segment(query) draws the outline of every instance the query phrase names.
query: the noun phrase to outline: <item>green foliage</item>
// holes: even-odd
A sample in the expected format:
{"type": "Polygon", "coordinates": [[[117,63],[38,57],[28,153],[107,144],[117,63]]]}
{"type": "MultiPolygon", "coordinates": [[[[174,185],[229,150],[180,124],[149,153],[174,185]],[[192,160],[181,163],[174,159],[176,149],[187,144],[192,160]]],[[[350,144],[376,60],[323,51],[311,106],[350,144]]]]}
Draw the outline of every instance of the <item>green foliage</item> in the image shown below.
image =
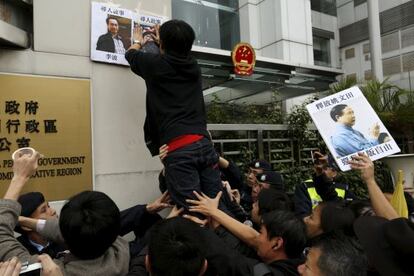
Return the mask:
{"type": "Polygon", "coordinates": [[[351,77],[347,76],[347,77],[338,82],[331,85],[331,93],[333,94],[357,85],[357,80],[355,77],[351,77]]]}
{"type": "Polygon", "coordinates": [[[256,104],[237,104],[226,102],[221,102],[219,98],[215,95],[213,100],[206,106],[207,120],[209,124],[281,124],[283,121],[283,114],[281,108],[281,102],[277,93],[278,92],[274,92],[271,99],[270,103],[260,105],[256,104]]]}

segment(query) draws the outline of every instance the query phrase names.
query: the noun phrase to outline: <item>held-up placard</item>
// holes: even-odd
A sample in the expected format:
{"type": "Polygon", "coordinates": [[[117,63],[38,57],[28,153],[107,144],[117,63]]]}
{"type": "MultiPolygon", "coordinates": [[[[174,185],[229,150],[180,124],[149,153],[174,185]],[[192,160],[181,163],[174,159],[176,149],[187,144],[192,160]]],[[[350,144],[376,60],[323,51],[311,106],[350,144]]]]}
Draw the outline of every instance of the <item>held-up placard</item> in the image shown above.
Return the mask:
{"type": "Polygon", "coordinates": [[[350,170],[350,166],[348,163],[352,156],[360,152],[366,153],[373,161],[401,151],[395,141],[383,124],[358,87],[352,87],[309,104],[307,108],[312,119],[329,149],[336,162],[342,171],[350,170]]]}

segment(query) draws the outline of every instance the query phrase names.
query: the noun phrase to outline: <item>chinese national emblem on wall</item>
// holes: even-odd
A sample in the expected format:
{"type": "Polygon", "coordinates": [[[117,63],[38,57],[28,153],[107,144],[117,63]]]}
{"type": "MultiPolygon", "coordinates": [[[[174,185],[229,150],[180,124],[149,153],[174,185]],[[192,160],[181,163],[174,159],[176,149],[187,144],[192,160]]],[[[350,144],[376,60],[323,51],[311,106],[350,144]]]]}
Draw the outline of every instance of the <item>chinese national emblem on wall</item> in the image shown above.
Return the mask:
{"type": "Polygon", "coordinates": [[[235,74],[240,75],[248,76],[252,75],[256,60],[255,52],[253,48],[250,44],[246,43],[238,43],[234,48],[232,52],[232,58],[234,66],[234,70],[235,74]]]}

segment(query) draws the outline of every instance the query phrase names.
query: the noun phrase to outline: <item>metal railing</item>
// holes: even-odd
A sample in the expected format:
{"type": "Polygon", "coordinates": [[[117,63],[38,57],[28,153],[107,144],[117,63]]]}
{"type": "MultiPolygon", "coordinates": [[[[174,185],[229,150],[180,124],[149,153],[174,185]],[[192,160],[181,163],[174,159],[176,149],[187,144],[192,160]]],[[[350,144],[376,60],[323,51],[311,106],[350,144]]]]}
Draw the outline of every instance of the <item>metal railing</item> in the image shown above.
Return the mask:
{"type": "MultiPolygon", "coordinates": [[[[288,125],[248,124],[209,124],[208,128],[211,133],[216,149],[223,157],[227,157],[231,159],[245,162],[250,160],[245,160],[248,153],[252,159],[255,158],[264,159],[268,161],[273,165],[284,163],[289,164],[289,166],[303,165],[311,160],[311,151],[318,148],[311,145],[306,147],[300,148],[298,144],[297,140],[291,139],[288,135],[288,125]]],[[[316,130],[314,127],[310,130],[316,130]]]]}

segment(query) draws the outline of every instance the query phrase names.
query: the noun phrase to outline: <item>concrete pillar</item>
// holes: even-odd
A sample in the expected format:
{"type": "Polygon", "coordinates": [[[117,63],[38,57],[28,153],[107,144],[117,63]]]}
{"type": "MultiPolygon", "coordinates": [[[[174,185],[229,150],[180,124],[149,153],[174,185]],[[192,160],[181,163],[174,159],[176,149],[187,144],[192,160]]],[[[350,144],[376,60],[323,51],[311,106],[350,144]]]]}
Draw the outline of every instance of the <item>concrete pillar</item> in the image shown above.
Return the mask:
{"type": "Polygon", "coordinates": [[[374,77],[379,81],[383,81],[382,53],[381,42],[381,37],[379,15],[379,5],[378,0],[368,0],[368,13],[369,35],[370,42],[371,60],[371,65],[373,77],[374,77]]]}

